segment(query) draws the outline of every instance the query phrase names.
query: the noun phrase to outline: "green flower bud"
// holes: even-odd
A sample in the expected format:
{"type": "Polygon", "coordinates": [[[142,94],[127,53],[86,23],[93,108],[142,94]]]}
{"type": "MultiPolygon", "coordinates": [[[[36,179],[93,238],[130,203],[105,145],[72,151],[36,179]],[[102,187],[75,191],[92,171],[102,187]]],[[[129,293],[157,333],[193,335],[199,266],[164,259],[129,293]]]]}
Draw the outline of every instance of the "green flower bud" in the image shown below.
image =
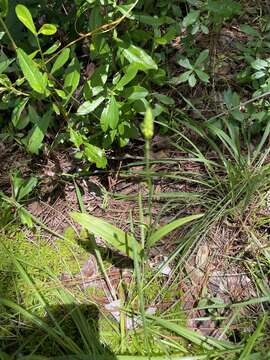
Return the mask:
{"type": "Polygon", "coordinates": [[[154,128],[153,115],[151,107],[148,107],[145,113],[144,120],[142,124],[141,128],[143,135],[146,140],[151,140],[154,134],[154,128]]]}

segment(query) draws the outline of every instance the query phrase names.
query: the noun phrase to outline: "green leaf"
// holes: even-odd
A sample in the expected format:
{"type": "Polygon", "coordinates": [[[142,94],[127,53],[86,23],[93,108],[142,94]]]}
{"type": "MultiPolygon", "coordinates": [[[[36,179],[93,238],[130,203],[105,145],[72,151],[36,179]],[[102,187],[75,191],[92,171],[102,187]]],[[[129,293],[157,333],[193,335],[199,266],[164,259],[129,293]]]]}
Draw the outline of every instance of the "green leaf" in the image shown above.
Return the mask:
{"type": "Polygon", "coordinates": [[[175,229],[194,220],[201,218],[204,214],[196,214],[172,221],[172,222],[163,226],[150,235],[148,242],[149,246],[153,246],[155,243],[175,229]]]}
{"type": "Polygon", "coordinates": [[[17,211],[18,214],[20,219],[21,223],[29,227],[30,228],[34,227],[33,226],[32,215],[23,208],[19,208],[17,211]]]}
{"type": "Polygon", "coordinates": [[[91,233],[104,239],[108,244],[110,246],[120,251],[121,253],[133,258],[132,241],[135,243],[135,247],[137,250],[138,255],[141,249],[139,244],[134,238],[134,237],[126,233],[122,230],[107,222],[100,218],[98,218],[88,214],[72,212],[71,215],[72,218],[91,233]]]}
{"type": "Polygon", "coordinates": [[[27,149],[30,153],[37,154],[38,154],[48,127],[51,119],[51,111],[47,111],[42,118],[38,120],[37,124],[34,126],[30,132],[27,137],[27,149]]]}
{"type": "Polygon", "coordinates": [[[200,12],[198,11],[193,11],[189,12],[187,16],[183,19],[183,26],[186,27],[187,27],[195,23],[197,20],[200,14],[200,12]]]}
{"type": "Polygon", "coordinates": [[[259,70],[266,69],[268,66],[269,68],[269,63],[267,61],[260,59],[256,59],[255,61],[251,63],[251,65],[255,70],[259,70]]]}
{"type": "Polygon", "coordinates": [[[198,67],[208,58],[209,54],[209,50],[207,49],[203,51],[199,54],[199,55],[195,63],[195,67],[198,67]]]}
{"type": "Polygon", "coordinates": [[[192,70],[188,70],[190,71],[187,71],[181,74],[180,76],[171,78],[169,82],[170,83],[174,85],[177,85],[184,82],[188,81],[189,78],[192,72],[192,70]]]}
{"type": "Polygon", "coordinates": [[[142,49],[141,48],[134,45],[129,45],[128,47],[124,47],[123,43],[120,43],[121,54],[132,64],[135,63],[139,64],[142,70],[158,69],[157,65],[150,55],[149,55],[142,49]]]}
{"type": "Polygon", "coordinates": [[[33,20],[32,16],[30,12],[27,7],[21,4],[18,4],[15,9],[16,13],[17,16],[22,23],[35,35],[37,35],[37,33],[33,20]]]}
{"type": "Polygon", "coordinates": [[[260,33],[252,27],[250,25],[244,24],[240,26],[240,30],[244,32],[246,34],[252,36],[260,38],[258,37],[260,37],[260,33]]]}
{"type": "Polygon", "coordinates": [[[84,89],[84,96],[86,100],[91,99],[95,96],[104,91],[104,85],[106,84],[108,76],[109,66],[110,65],[104,64],[106,65],[102,65],[96,69],[94,73],[91,77],[86,83],[84,89]]]}
{"type": "Polygon", "coordinates": [[[104,150],[98,147],[91,144],[84,144],[85,146],[84,153],[88,161],[95,164],[99,168],[105,168],[107,164],[107,161],[104,150]]]}
{"type": "Polygon", "coordinates": [[[188,69],[192,70],[193,68],[193,67],[190,62],[188,58],[183,58],[185,59],[180,59],[178,62],[179,65],[187,69],[188,69]]]}
{"type": "Polygon", "coordinates": [[[196,82],[196,78],[194,74],[193,73],[189,76],[188,81],[190,87],[194,87],[195,86],[197,81],[196,82]]]}
{"type": "MultiPolygon", "coordinates": [[[[236,346],[230,342],[219,340],[213,337],[209,336],[204,336],[199,332],[191,330],[187,327],[172,321],[165,320],[160,317],[155,317],[147,314],[147,318],[152,319],[154,323],[168,330],[173,332],[187,340],[191,343],[199,346],[202,348],[209,350],[213,350],[213,348],[221,350],[232,350],[236,348],[236,346]]],[[[192,360],[192,357],[187,357],[191,360],[192,360]]],[[[182,358],[180,356],[179,360],[182,358]]]]}
{"type": "Polygon", "coordinates": [[[38,34],[48,35],[52,35],[56,33],[57,32],[57,28],[56,26],[52,24],[46,24],[48,23],[44,24],[43,24],[41,28],[39,29],[38,34]]]}
{"type": "Polygon", "coordinates": [[[38,182],[38,179],[35,177],[29,177],[31,178],[23,183],[20,188],[17,196],[16,199],[18,202],[23,199],[32,192],[32,191],[36,186],[38,182]]]}
{"type": "Polygon", "coordinates": [[[149,93],[147,89],[141,86],[133,86],[126,89],[123,94],[128,100],[133,101],[141,99],[147,97],[149,93]]]}
{"type": "Polygon", "coordinates": [[[174,105],[175,103],[174,99],[173,98],[166,95],[164,95],[159,93],[155,93],[153,94],[157,100],[166,105],[174,105]]]}
{"type": "Polygon", "coordinates": [[[5,17],[7,16],[8,12],[8,0],[0,0],[0,16],[5,17]]]}
{"type": "Polygon", "coordinates": [[[1,51],[0,58],[0,74],[1,74],[6,71],[9,66],[14,60],[15,59],[10,59],[2,52],[1,51]]]}
{"type": "Polygon", "coordinates": [[[208,74],[207,74],[203,71],[199,69],[195,69],[195,71],[200,80],[206,83],[208,83],[209,82],[209,78],[208,74]]]}
{"type": "Polygon", "coordinates": [[[117,126],[119,121],[119,112],[118,105],[116,101],[114,96],[111,96],[107,105],[104,109],[101,115],[100,121],[102,130],[106,132],[109,127],[114,130],[117,126]]]}
{"type": "Polygon", "coordinates": [[[267,73],[263,71],[257,71],[253,74],[252,75],[252,79],[259,79],[265,76],[266,76],[267,73]]]}
{"type": "Polygon", "coordinates": [[[71,128],[69,129],[70,131],[70,141],[74,143],[74,145],[78,148],[83,144],[84,140],[81,134],[77,131],[76,131],[71,128]]]}
{"type": "Polygon", "coordinates": [[[105,97],[101,96],[95,100],[91,101],[87,101],[80,105],[77,111],[77,115],[86,115],[92,112],[93,111],[104,101],[105,97]]]}
{"type": "Polygon", "coordinates": [[[61,46],[61,42],[58,40],[44,52],[44,55],[48,55],[52,54],[61,46]]]}
{"type": "Polygon", "coordinates": [[[20,130],[24,128],[27,124],[23,123],[25,122],[20,122],[22,113],[25,108],[26,105],[29,99],[30,98],[23,98],[19,103],[13,110],[11,120],[12,118],[12,122],[15,128],[20,129],[20,130]]]}
{"type": "Polygon", "coordinates": [[[64,88],[68,91],[69,95],[68,96],[68,101],[77,88],[79,84],[80,78],[80,66],[78,61],[76,57],[74,57],[70,63],[67,69],[64,81],[64,88]]]}
{"type": "MultiPolygon", "coordinates": [[[[250,335],[245,344],[244,348],[239,357],[239,360],[243,360],[250,359],[254,356],[250,357],[251,352],[256,350],[254,349],[258,342],[257,340],[264,335],[264,329],[265,323],[267,319],[267,315],[265,314],[264,313],[262,317],[260,320],[257,324],[256,330],[254,331],[252,335],[250,335]]],[[[270,353],[268,353],[267,358],[269,354],[270,353]]]]}
{"type": "Polygon", "coordinates": [[[158,27],[165,24],[171,24],[175,23],[176,20],[173,19],[167,16],[153,16],[145,15],[137,14],[139,15],[134,14],[134,18],[140,22],[154,27],[158,27]]]}
{"type": "Polygon", "coordinates": [[[68,60],[70,55],[70,50],[71,49],[67,48],[63,50],[62,50],[60,54],[57,57],[50,72],[52,74],[53,74],[58,71],[61,67],[63,67],[68,60]]]}
{"type": "Polygon", "coordinates": [[[123,76],[116,85],[115,90],[119,90],[122,91],[124,86],[126,85],[135,78],[139,69],[136,63],[135,64],[131,64],[125,68],[125,73],[123,76]]]}
{"type": "Polygon", "coordinates": [[[39,70],[36,63],[21,49],[17,47],[17,54],[20,66],[22,71],[30,86],[37,92],[43,94],[46,92],[47,78],[44,76],[42,74],[39,70]]]}

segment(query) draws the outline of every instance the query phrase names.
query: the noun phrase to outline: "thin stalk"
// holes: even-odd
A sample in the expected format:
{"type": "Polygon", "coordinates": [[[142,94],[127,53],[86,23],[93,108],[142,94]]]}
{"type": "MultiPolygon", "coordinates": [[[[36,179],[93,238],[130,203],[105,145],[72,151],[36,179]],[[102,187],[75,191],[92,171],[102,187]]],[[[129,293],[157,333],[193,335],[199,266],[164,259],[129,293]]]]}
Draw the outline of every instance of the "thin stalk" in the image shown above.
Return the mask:
{"type": "Polygon", "coordinates": [[[6,33],[6,34],[8,37],[12,45],[12,48],[13,46],[15,52],[16,52],[17,46],[13,38],[2,17],[1,15],[0,17],[0,22],[6,33]]]}
{"type": "Polygon", "coordinates": [[[150,157],[151,144],[151,140],[147,139],[145,141],[145,161],[146,167],[145,169],[147,182],[148,188],[148,224],[149,230],[151,229],[152,219],[152,208],[153,190],[153,186],[151,170],[150,157]]]}

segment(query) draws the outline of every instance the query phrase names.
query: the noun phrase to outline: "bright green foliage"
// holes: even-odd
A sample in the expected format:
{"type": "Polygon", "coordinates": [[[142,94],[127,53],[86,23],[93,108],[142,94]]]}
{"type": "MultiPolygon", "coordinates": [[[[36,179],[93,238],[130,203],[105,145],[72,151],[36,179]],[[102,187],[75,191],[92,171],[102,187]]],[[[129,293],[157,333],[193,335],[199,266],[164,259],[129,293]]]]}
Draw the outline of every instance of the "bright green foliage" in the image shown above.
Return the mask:
{"type": "Polygon", "coordinates": [[[31,14],[27,7],[23,5],[20,4],[16,6],[16,14],[20,21],[35,35],[37,35],[37,33],[35,25],[31,14]]]}

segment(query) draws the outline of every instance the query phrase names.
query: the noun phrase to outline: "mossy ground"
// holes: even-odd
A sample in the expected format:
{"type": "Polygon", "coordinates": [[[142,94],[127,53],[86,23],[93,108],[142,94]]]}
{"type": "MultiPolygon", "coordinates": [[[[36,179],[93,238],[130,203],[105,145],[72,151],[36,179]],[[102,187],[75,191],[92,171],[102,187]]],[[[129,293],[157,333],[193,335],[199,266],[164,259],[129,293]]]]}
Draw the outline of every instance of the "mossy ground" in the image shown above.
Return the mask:
{"type": "MultiPolygon", "coordinates": [[[[62,328],[66,334],[80,343],[78,329],[72,318],[68,315],[69,307],[65,299],[61,299],[57,290],[61,285],[59,279],[63,273],[75,274],[79,272],[83,263],[89,258],[89,252],[77,242],[72,229],[67,229],[65,233],[66,241],[56,239],[50,242],[46,241],[42,235],[37,233],[30,241],[19,227],[14,225],[1,234],[0,259],[1,257],[0,272],[1,276],[0,289],[1,296],[17,304],[50,324],[47,311],[48,306],[55,317],[60,320],[62,328]],[[31,284],[25,278],[16,266],[16,260],[22,266],[30,280],[31,284]]],[[[72,296],[83,315],[96,330],[95,341],[116,353],[120,351],[132,354],[146,352],[144,334],[142,327],[122,333],[118,322],[108,312],[104,311],[102,304],[94,304],[92,294],[96,299],[104,297],[104,290],[96,288],[81,289],[77,287],[67,290],[72,296]]],[[[30,353],[34,349],[38,349],[37,354],[55,355],[59,353],[59,347],[29,321],[19,316],[13,311],[9,311],[0,305],[0,345],[6,352],[13,352],[21,348],[24,354],[30,353]]],[[[146,306],[150,307],[155,302],[162,285],[162,277],[152,282],[145,291],[145,298],[146,306]]],[[[150,332],[149,345],[157,354],[163,352],[167,345],[156,342],[154,333],[158,330],[153,328],[150,332]]],[[[162,299],[171,301],[177,299],[178,289],[173,287],[162,294],[162,299]]],[[[133,279],[128,288],[128,298],[136,298],[136,287],[133,279]]],[[[168,319],[173,317],[173,313],[180,312],[178,304],[168,314],[168,319]]],[[[145,273],[145,282],[151,278],[151,270],[145,273]]],[[[163,308],[157,309],[156,315],[165,310],[163,308]]],[[[184,325],[184,317],[178,320],[184,325]]],[[[110,265],[105,262],[105,267],[110,265]]],[[[136,309],[137,300],[134,304],[136,309]]]]}

